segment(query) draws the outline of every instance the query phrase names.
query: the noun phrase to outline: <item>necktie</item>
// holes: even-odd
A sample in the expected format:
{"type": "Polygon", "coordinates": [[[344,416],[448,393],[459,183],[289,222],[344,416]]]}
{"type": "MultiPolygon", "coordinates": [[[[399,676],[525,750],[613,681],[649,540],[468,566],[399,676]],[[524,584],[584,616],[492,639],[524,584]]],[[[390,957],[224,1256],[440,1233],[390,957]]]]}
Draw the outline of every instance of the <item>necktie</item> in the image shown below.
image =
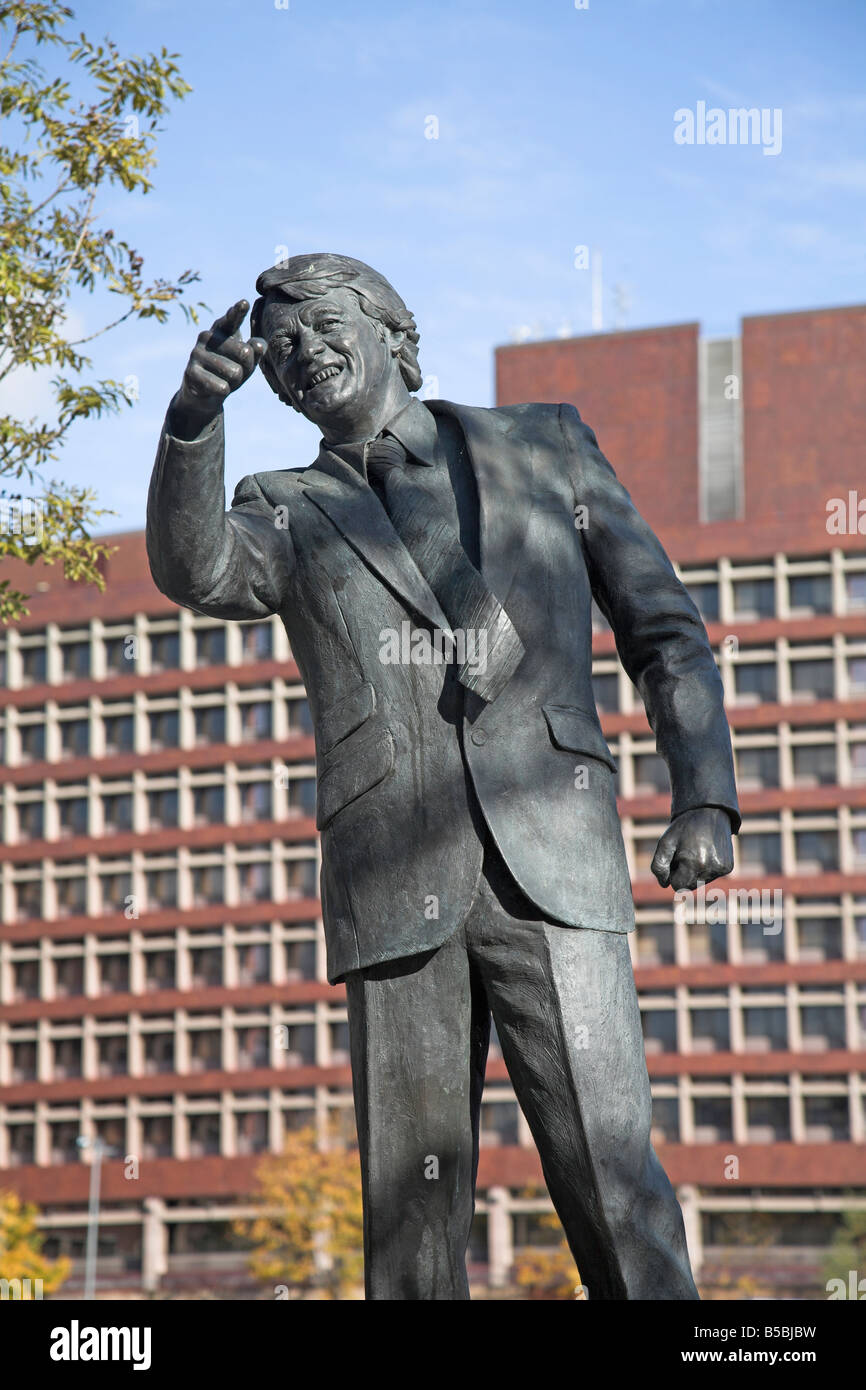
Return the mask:
{"type": "Polygon", "coordinates": [[[384,505],[394,527],[439,602],[452,630],[460,629],[467,639],[472,634],[475,660],[465,659],[456,671],[460,683],[486,701],[493,702],[513,674],[525,653],[523,646],[505,610],[465,552],[458,535],[444,515],[436,495],[436,469],[412,463],[402,443],[387,434],[367,444],[365,455],[368,476],[384,505]]]}

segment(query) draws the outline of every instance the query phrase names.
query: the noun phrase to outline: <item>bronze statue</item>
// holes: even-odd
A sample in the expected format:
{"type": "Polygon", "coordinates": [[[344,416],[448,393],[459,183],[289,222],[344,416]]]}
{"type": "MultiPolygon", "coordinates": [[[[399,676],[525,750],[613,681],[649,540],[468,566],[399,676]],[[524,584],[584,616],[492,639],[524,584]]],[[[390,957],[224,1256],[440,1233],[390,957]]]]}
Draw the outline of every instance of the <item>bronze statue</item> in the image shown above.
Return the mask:
{"type": "Polygon", "coordinates": [[[317,738],[317,823],[322,836],[322,901],[331,981],[346,984],[364,1199],[366,1288],[369,1299],[468,1299],[465,1257],[474,1205],[480,1102],[492,1014],[516,1095],[535,1137],[549,1191],[591,1299],[696,1299],[680,1209],[650,1142],[651,1101],[627,934],[634,926],[631,890],[616,806],[613,759],[601,732],[591,685],[591,598],[610,621],[623,665],[641,694],[672,784],[671,823],[659,842],[652,868],[661,884],[686,890],[730,872],[739,814],[721,684],[701,617],[573,405],[529,404],[489,409],[419,399],[416,322],[391,284],[365,264],[337,254],[297,256],[259,276],[249,342],[239,332],[249,305],[242,299],[199,338],[166,419],[150,489],[146,538],[153,577],[164,594],[199,613],[240,621],[281,614],[308,694],[317,738]],[[321,430],[320,451],[312,466],[248,474],[225,512],[223,405],[260,365],[273,391],[321,430]]]}

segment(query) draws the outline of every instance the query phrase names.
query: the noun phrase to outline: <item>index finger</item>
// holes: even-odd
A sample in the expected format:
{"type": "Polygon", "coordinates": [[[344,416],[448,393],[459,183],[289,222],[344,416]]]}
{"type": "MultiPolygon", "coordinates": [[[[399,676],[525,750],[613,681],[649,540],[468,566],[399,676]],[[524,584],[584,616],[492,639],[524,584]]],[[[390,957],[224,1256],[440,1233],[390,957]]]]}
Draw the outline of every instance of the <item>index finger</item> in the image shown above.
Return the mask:
{"type": "Polygon", "coordinates": [[[244,299],[240,299],[219,318],[213,324],[211,332],[221,338],[228,337],[237,332],[249,309],[249,303],[244,299]]]}

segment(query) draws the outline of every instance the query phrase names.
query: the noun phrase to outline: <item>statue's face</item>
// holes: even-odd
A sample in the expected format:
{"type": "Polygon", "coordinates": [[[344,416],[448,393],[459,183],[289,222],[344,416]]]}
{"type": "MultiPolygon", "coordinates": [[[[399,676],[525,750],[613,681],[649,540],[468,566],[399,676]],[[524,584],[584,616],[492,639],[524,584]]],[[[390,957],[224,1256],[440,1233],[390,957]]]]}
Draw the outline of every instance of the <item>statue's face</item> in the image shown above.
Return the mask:
{"type": "Polygon", "coordinates": [[[320,428],[338,419],[343,427],[350,426],[353,419],[363,420],[386,391],[398,366],[392,351],[393,333],[364,313],[354,292],[346,289],[337,289],[297,305],[276,299],[266,301],[261,328],[268,344],[268,358],[282,388],[301,413],[320,428]]]}

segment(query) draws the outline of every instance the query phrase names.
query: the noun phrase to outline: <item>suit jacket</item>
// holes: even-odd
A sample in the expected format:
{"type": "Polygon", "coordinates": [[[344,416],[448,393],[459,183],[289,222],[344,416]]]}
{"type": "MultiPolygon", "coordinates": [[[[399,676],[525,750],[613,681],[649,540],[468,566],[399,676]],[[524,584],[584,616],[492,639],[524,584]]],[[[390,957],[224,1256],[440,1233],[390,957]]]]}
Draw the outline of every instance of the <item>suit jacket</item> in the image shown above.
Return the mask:
{"type": "Polygon", "coordinates": [[[726,808],[736,831],[740,822],[721,682],[701,618],[655,537],[572,405],[528,404],[488,409],[430,400],[428,410],[460,424],[478,488],[482,573],[508,613],[527,650],[516,672],[494,703],[449,701],[441,664],[382,664],[382,631],[403,626],[448,629],[440,606],[364,477],[325,447],[314,466],[244,476],[225,513],[223,417],[190,443],[163,431],[148,499],[147,548],[154,581],[168,597],[194,611],[226,619],[253,619],[280,613],[307,691],[317,739],[317,825],[321,832],[323,913],[332,983],[354,969],[436,948],[461,924],[482,868],[477,805],[516,882],[544,916],[569,927],[625,932],[634,926],[632,897],[615,796],[615,763],[600,729],[591,683],[591,599],[593,594],[613,629],[621,662],[641,693],[672,783],[672,815],[707,804],[726,808]]]}

